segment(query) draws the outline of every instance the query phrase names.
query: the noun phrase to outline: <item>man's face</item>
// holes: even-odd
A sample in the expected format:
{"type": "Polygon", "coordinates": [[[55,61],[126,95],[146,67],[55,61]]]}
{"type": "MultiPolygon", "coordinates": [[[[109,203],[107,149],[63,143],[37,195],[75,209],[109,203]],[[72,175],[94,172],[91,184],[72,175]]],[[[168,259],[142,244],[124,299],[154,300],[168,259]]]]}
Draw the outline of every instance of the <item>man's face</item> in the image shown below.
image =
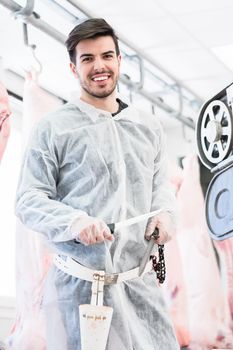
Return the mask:
{"type": "Polygon", "coordinates": [[[119,70],[121,57],[116,55],[115,45],[111,36],[101,36],[94,39],[88,39],[80,41],[76,47],[76,66],[71,63],[71,68],[74,75],[79,79],[82,91],[81,98],[85,99],[95,98],[105,98],[111,95],[114,91],[116,87],[119,75],[119,70]]]}

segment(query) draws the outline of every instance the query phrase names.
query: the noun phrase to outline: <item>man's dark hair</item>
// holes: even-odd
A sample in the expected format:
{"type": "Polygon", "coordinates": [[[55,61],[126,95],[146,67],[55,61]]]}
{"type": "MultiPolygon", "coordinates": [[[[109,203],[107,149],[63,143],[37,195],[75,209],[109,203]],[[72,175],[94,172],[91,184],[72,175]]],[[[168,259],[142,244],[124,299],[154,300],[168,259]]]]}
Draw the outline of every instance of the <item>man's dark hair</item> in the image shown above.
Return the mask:
{"type": "Polygon", "coordinates": [[[96,38],[102,36],[112,36],[115,46],[117,57],[120,53],[118,42],[118,38],[115,33],[114,29],[102,18],[93,18],[85,21],[75,27],[69,34],[67,39],[65,43],[69,54],[70,60],[72,63],[76,64],[76,53],[75,49],[78,43],[83,40],[96,38]]]}

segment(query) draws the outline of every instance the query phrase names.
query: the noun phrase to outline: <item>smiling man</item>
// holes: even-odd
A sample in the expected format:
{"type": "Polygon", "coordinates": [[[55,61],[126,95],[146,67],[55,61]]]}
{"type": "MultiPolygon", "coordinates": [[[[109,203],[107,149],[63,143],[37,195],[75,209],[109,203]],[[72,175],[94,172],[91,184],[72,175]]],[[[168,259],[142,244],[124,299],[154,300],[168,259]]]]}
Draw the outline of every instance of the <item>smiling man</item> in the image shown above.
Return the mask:
{"type": "Polygon", "coordinates": [[[80,99],[96,107],[113,113],[118,111],[119,107],[119,100],[116,99],[116,88],[119,76],[120,63],[121,59],[119,48],[116,36],[104,34],[105,35],[95,36],[99,29],[93,27],[88,35],[83,34],[88,38],[83,39],[82,31],[76,27],[70,34],[69,38],[67,41],[67,47],[70,53],[70,57],[71,61],[70,66],[74,75],[79,81],[81,88],[81,94],[80,99]],[[92,33],[94,37],[90,37],[92,33]]]}
{"type": "Polygon", "coordinates": [[[111,112],[114,112],[114,108],[117,108],[117,103],[115,99],[115,92],[119,74],[119,70],[121,57],[119,53],[116,52],[115,46],[111,36],[102,36],[95,39],[86,39],[79,42],[75,49],[76,53],[75,62],[71,62],[71,68],[73,73],[79,80],[82,89],[81,98],[85,102],[103,107],[103,102],[106,103],[106,110],[110,109],[111,112]]]}
{"type": "MultiPolygon", "coordinates": [[[[139,275],[139,266],[147,247],[145,236],[149,238],[157,227],[160,236],[156,242],[162,244],[166,242],[173,233],[174,197],[169,189],[166,173],[163,133],[156,117],[137,110],[117,97],[116,86],[118,81],[121,58],[116,35],[113,29],[104,19],[88,19],[75,27],[69,35],[66,44],[70,58],[70,67],[81,88],[81,93],[57,111],[45,117],[38,125],[26,150],[17,195],[16,213],[24,224],[44,235],[50,248],[60,254],[55,257],[55,264],[48,275],[43,300],[43,306],[47,321],[46,326],[47,350],[81,350],[79,312],[79,304],[89,304],[96,295],[94,278],[98,278],[99,298],[104,287],[103,304],[113,308],[113,315],[106,350],[177,350],[178,346],[156,279],[149,257],[145,269],[139,275]],[[122,227],[112,235],[107,224],[126,220],[158,209],[163,209],[161,214],[127,227],[122,227]]],[[[91,350],[98,348],[93,342],[91,350]]],[[[85,334],[88,338],[93,335],[85,334]]]]}

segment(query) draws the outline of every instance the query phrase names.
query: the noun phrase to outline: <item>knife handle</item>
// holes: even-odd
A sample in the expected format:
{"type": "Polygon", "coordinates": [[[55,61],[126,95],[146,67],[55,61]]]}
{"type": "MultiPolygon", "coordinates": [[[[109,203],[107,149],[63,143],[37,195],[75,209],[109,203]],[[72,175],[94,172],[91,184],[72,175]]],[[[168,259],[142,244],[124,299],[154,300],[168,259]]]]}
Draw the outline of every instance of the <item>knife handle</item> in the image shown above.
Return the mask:
{"type": "Polygon", "coordinates": [[[159,229],[156,227],[154,230],[154,231],[151,236],[151,238],[154,238],[152,239],[157,240],[159,237],[159,229]]]}
{"type": "Polygon", "coordinates": [[[115,228],[115,224],[113,223],[109,223],[111,224],[107,224],[108,228],[109,228],[111,233],[114,234],[115,228]]]}

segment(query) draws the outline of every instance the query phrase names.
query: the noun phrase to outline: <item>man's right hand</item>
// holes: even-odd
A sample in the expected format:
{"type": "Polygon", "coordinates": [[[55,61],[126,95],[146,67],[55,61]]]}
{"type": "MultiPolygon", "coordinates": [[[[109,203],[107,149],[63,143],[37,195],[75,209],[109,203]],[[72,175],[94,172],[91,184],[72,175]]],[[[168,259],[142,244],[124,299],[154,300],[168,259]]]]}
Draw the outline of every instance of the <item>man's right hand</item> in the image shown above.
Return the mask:
{"type": "Polygon", "coordinates": [[[73,236],[73,238],[77,240],[79,242],[85,245],[90,245],[100,243],[106,240],[113,241],[114,238],[105,222],[102,220],[98,218],[93,217],[86,215],[88,216],[83,216],[74,221],[74,222],[71,227],[71,232],[73,236]]]}

